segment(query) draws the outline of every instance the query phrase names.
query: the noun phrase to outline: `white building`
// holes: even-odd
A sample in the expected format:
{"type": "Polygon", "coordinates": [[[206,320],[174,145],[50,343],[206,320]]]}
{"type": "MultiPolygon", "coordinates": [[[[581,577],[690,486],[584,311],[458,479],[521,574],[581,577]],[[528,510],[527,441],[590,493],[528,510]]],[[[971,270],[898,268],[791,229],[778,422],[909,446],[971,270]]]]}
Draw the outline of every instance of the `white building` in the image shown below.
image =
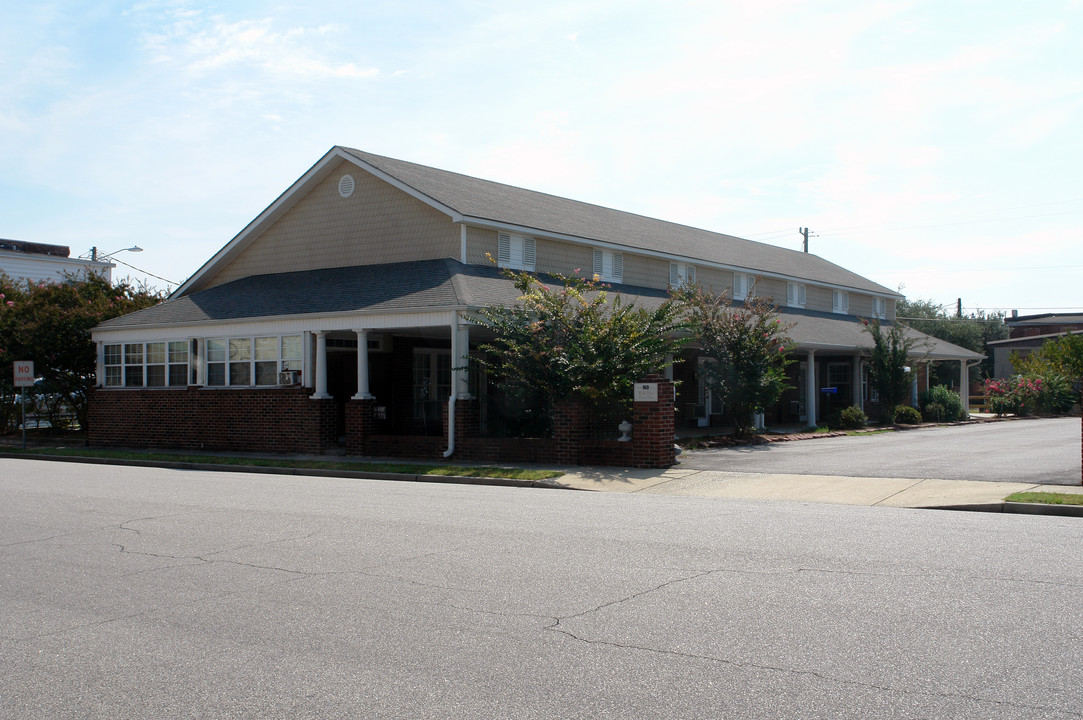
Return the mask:
{"type": "Polygon", "coordinates": [[[95,273],[111,281],[111,271],[116,265],[106,262],[70,257],[70,249],[64,246],[4,239],[0,239],[0,272],[15,280],[44,281],[60,281],[68,274],[80,275],[87,272],[95,273]]]}

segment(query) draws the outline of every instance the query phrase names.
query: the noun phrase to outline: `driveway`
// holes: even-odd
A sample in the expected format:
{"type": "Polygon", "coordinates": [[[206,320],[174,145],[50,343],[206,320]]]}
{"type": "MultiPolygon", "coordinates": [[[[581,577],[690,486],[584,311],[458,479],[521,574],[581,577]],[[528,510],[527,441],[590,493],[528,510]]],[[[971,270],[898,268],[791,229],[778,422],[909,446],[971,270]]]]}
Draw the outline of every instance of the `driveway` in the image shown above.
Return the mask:
{"type": "Polygon", "coordinates": [[[736,472],[869,477],[988,481],[1080,485],[1080,418],[1068,417],[920,428],[904,431],[770,444],[758,446],[687,451],[680,458],[682,468],[736,472]]]}

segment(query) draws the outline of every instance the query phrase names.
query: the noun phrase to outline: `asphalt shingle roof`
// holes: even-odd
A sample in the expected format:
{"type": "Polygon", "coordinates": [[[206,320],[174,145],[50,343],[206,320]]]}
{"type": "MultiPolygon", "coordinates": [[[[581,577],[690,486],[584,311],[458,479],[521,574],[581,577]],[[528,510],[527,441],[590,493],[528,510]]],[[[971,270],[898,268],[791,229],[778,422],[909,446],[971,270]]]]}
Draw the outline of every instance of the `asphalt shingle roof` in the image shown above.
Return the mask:
{"type": "Polygon", "coordinates": [[[422,194],[465,216],[530,228],[543,233],[553,233],[712,262],[748,269],[752,272],[767,272],[870,292],[898,296],[896,292],[815,255],[547,194],[343,147],[343,151],[375,167],[422,194]]]}
{"type": "MultiPolygon", "coordinates": [[[[398,312],[429,309],[468,308],[515,304],[520,295],[513,282],[494,267],[464,265],[450,258],[389,264],[313,270],[253,276],[167,300],[162,304],[101,323],[100,330],[269,318],[286,315],[347,313],[356,312],[398,312]]],[[[797,323],[789,333],[798,346],[845,350],[872,347],[870,338],[859,318],[827,313],[781,309],[782,320],[797,323]]],[[[920,353],[928,349],[930,359],[947,357],[979,360],[981,355],[908,329],[922,343],[914,349],[920,353]]],[[[625,301],[654,308],[669,296],[665,290],[615,284],[610,292],[619,292],[625,301]]]]}

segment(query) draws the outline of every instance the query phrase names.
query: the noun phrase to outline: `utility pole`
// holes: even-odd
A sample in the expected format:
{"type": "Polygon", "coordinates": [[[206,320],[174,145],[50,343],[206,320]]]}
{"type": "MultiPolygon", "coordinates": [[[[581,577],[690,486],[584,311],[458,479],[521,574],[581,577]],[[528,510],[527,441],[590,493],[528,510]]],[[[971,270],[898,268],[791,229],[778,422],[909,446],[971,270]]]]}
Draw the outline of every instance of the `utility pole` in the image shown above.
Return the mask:
{"type": "Polygon", "coordinates": [[[957,302],[957,316],[958,318],[962,318],[962,299],[958,297],[957,302]]]}
{"type": "Polygon", "coordinates": [[[803,249],[804,253],[809,253],[809,247],[808,243],[809,237],[809,230],[806,226],[805,228],[799,228],[799,232],[803,237],[803,249]]]}

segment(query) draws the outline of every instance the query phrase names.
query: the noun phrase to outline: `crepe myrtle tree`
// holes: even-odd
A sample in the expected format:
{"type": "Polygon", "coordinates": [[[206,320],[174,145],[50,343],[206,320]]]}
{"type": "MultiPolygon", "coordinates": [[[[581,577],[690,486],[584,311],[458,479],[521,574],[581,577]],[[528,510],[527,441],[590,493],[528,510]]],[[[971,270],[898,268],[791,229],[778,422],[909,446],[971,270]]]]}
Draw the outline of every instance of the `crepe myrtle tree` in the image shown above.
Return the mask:
{"type": "Polygon", "coordinates": [[[685,312],[686,329],[707,359],[699,365],[698,372],[706,385],[733,412],[735,436],[746,437],[754,431],[754,414],[778,402],[783,392],[791,387],[787,381],[786,367],[792,362],[791,354],[794,344],[787,334],[794,324],[784,322],[780,319],[777,307],[767,298],[755,296],[747,298],[741,306],[733,306],[726,292],[716,294],[700,286],[684,286],[673,293],[685,312]]]}
{"type": "MultiPolygon", "coordinates": [[[[81,427],[86,427],[87,391],[95,382],[97,354],[89,333],[92,328],[106,320],[157,304],[162,301],[162,293],[127,280],[114,284],[93,273],[68,276],[57,282],[15,281],[0,273],[0,364],[10,368],[15,360],[33,360],[45,396],[45,407],[56,415],[57,408],[70,408],[81,427]]],[[[11,392],[13,379],[9,372],[0,374],[0,394],[5,396],[11,392]]]]}
{"type": "Polygon", "coordinates": [[[870,378],[879,395],[884,411],[884,422],[894,424],[897,406],[905,403],[909,397],[914,374],[910,368],[913,349],[917,342],[916,338],[907,334],[906,327],[898,323],[893,324],[885,330],[877,319],[861,321],[874,342],[869,365],[870,378]]]}
{"type": "Polygon", "coordinates": [[[659,371],[687,340],[679,336],[681,308],[670,298],[653,308],[638,307],[615,294],[597,278],[556,275],[541,277],[522,271],[504,270],[501,274],[513,281],[520,294],[517,304],[509,307],[493,305],[472,313],[474,323],[493,332],[494,339],[480,346],[481,354],[474,359],[484,370],[499,376],[512,388],[543,393],[551,400],[580,399],[590,403],[627,402],[632,397],[635,380],[648,373],[659,371]]]}

